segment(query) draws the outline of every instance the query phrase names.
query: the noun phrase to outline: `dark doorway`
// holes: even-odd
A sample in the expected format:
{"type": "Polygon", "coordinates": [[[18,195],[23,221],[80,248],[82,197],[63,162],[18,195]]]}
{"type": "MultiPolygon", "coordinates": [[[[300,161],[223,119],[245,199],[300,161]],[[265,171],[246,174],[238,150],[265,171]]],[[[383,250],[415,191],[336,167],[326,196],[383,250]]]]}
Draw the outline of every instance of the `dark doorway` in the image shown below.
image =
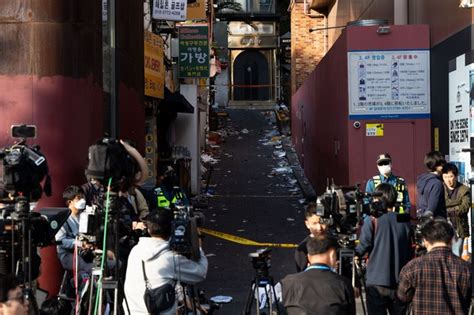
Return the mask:
{"type": "Polygon", "coordinates": [[[264,55],[259,51],[255,50],[248,50],[239,54],[234,61],[233,72],[233,81],[234,87],[233,100],[260,100],[262,101],[270,99],[271,86],[269,68],[268,62],[264,55]]]}

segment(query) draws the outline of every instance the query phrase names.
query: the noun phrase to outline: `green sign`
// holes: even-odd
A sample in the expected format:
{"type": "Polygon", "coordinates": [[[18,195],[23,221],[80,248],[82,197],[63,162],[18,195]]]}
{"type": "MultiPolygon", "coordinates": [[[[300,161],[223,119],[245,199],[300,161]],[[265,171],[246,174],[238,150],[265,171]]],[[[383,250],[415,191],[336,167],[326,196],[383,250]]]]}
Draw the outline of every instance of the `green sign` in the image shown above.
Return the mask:
{"type": "Polygon", "coordinates": [[[208,26],[183,26],[179,28],[179,56],[178,60],[179,74],[179,78],[194,78],[209,77],[209,53],[208,30],[208,26]]]}

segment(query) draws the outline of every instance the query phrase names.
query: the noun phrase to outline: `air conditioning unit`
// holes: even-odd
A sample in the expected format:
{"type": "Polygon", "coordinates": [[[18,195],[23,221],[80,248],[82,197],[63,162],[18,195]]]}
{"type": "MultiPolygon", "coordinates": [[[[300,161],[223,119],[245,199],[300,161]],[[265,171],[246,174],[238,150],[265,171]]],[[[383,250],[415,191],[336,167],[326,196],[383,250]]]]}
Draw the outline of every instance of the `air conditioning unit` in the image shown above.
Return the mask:
{"type": "Polygon", "coordinates": [[[474,8],[474,5],[473,0],[461,0],[460,3],[459,7],[462,8],[466,9],[470,8],[474,8]]]}

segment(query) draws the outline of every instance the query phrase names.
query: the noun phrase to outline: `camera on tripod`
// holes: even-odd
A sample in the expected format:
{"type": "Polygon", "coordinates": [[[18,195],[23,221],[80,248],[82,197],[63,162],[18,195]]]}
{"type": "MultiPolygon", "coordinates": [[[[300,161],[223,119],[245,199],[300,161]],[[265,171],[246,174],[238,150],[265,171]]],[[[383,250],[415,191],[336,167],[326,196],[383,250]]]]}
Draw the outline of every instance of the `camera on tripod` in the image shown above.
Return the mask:
{"type": "Polygon", "coordinates": [[[1,170],[2,178],[0,189],[3,193],[0,202],[5,206],[1,209],[0,226],[0,272],[15,274],[26,288],[31,288],[31,281],[38,278],[41,260],[32,247],[42,247],[54,244],[54,236],[68,218],[70,212],[68,208],[45,208],[34,212],[29,202],[35,202],[39,200],[44,192],[48,196],[52,194],[48,165],[45,157],[40,150],[39,146],[27,146],[26,139],[36,137],[36,126],[17,125],[11,127],[11,137],[20,138],[18,142],[0,150],[1,170]]]}
{"type": "Polygon", "coordinates": [[[271,266],[271,249],[269,248],[262,248],[264,249],[260,249],[255,252],[251,253],[248,255],[251,259],[253,268],[258,272],[256,273],[260,273],[262,274],[267,273],[271,266]]]}

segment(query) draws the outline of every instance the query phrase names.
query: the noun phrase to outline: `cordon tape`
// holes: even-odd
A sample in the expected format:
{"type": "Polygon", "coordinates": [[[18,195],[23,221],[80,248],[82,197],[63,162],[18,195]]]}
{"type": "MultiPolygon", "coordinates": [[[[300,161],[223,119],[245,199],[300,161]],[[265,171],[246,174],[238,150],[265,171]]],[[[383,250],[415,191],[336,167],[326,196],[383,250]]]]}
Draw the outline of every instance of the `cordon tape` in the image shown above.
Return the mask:
{"type": "Polygon", "coordinates": [[[225,233],[204,228],[200,227],[199,230],[201,232],[212,236],[230,241],[236,243],[244,245],[255,246],[271,247],[286,248],[295,248],[299,245],[293,244],[289,244],[267,243],[263,243],[257,242],[244,238],[225,233]]]}

